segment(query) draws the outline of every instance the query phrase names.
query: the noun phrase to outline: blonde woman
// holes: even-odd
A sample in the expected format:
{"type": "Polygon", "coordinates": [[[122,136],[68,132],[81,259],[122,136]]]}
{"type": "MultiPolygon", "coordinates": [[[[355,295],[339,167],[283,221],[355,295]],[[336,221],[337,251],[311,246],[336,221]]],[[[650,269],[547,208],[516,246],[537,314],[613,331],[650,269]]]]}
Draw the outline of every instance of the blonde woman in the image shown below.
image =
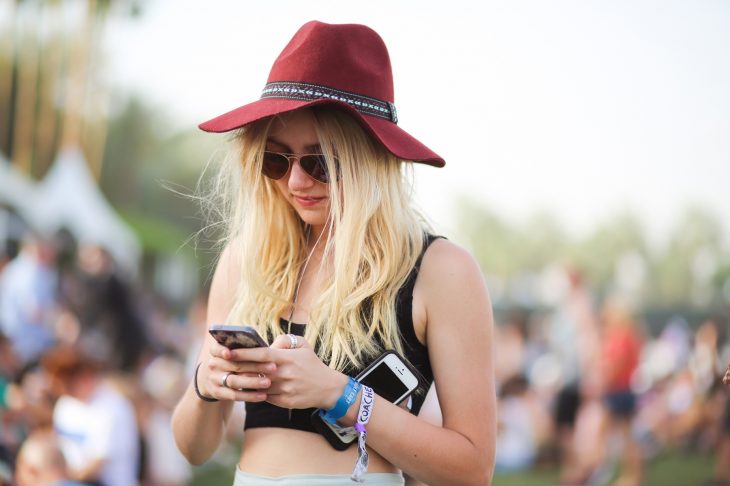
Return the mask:
{"type": "Polygon", "coordinates": [[[246,401],[245,440],[236,472],[235,485],[352,485],[352,478],[373,485],[403,484],[403,472],[430,485],[489,484],[494,462],[495,426],[495,395],[492,364],[492,311],[483,279],[473,258],[454,243],[429,235],[411,205],[403,170],[414,162],[443,166],[443,159],[397,126],[390,64],[385,46],[376,32],[362,25],[310,22],[301,27],[273,65],[261,99],[201,124],[203,131],[234,132],[233,149],[219,180],[230,196],[225,205],[229,233],[214,276],[209,299],[208,324],[252,325],[271,346],[231,351],[208,337],[200,353],[196,376],[175,410],[173,428],[178,447],[192,464],[204,463],[218,447],[234,401],[246,401]],[[395,350],[420,372],[427,385],[435,384],[443,425],[418,417],[426,393],[414,394],[410,410],[376,396],[367,406],[369,421],[362,421],[366,387],[349,394],[351,378],[386,350],[395,350]],[[357,425],[364,446],[337,451],[311,426],[310,415],[321,408],[342,427],[357,425]]]}

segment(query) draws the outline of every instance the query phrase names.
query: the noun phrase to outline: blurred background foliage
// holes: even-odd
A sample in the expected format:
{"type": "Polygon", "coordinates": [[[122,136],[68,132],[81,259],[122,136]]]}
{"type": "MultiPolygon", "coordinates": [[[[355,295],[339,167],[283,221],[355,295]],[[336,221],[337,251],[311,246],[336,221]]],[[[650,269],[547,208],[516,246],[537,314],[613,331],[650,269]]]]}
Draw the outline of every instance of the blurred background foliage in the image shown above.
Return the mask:
{"type": "MultiPolygon", "coordinates": [[[[490,289],[497,304],[506,307],[517,305],[533,306],[551,303],[549,295],[545,295],[545,285],[550,285],[549,272],[554,266],[564,266],[578,271],[590,282],[599,299],[614,293],[622,294],[646,313],[661,316],[674,312],[693,314],[722,313],[730,297],[730,253],[723,238],[721,222],[706,208],[690,207],[677,216],[676,223],[665,241],[650,242],[641,220],[630,212],[624,212],[604,221],[597,221],[594,229],[584,235],[571,235],[552,214],[537,213],[520,224],[507,221],[492,210],[470,200],[460,202],[459,225],[490,284],[490,289]]],[[[656,327],[664,323],[658,318],[656,327]]]]}

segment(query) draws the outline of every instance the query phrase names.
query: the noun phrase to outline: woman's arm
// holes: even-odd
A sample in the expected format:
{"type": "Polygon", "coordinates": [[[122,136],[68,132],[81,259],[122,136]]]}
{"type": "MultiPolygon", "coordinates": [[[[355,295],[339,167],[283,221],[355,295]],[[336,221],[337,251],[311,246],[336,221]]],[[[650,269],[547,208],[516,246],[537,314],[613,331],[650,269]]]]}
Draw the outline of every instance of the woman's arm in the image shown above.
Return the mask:
{"type": "MultiPolygon", "coordinates": [[[[226,423],[232,410],[233,400],[256,399],[246,394],[215,385],[226,368],[236,367],[235,363],[225,363],[231,357],[230,352],[215,342],[207,333],[198,360],[200,364],[197,379],[199,390],[204,396],[221,399],[217,402],[207,402],[200,399],[195,393],[192,381],[176,407],[172,419],[172,429],[178,447],[187,460],[193,464],[202,464],[215,452],[224,436],[226,423]]],[[[227,247],[221,256],[213,278],[208,304],[207,323],[224,323],[233,303],[238,282],[238,262],[227,247]]]]}
{"type": "MultiPolygon", "coordinates": [[[[433,426],[382,400],[376,401],[368,429],[368,444],[393,463],[415,478],[433,486],[441,484],[489,484],[493,471],[496,436],[496,397],[493,368],[492,329],[492,311],[486,287],[478,265],[466,251],[445,240],[437,240],[429,248],[424,257],[415,290],[426,309],[426,339],[443,419],[443,427],[433,426]]],[[[354,420],[356,410],[349,410],[354,420]]]]}

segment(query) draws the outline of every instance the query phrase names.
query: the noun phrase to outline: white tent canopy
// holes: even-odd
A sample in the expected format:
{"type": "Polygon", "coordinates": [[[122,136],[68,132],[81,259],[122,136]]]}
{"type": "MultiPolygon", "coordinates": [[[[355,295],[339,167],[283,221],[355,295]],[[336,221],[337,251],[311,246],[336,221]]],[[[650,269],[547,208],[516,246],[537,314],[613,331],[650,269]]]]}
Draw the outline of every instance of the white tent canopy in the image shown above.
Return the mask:
{"type": "Polygon", "coordinates": [[[136,268],[140,252],[140,245],[136,236],[120,218],[102,194],[90,173],[81,151],[77,149],[70,149],[59,153],[53,165],[43,180],[35,186],[23,176],[12,170],[10,165],[0,160],[0,199],[16,210],[34,228],[44,234],[50,234],[63,228],[68,229],[81,243],[96,243],[108,249],[120,266],[131,269],[136,268]]]}

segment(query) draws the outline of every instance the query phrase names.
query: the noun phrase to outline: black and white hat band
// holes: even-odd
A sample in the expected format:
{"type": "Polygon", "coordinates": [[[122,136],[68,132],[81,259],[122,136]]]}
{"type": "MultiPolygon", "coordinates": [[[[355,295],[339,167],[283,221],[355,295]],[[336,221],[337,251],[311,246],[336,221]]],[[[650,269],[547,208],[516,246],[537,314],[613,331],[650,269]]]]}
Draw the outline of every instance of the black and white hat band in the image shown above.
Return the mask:
{"type": "Polygon", "coordinates": [[[312,101],[322,99],[330,99],[348,104],[364,115],[374,116],[388,120],[396,124],[398,122],[396,109],[393,103],[349,92],[315,84],[296,82],[270,82],[264,87],[261,98],[282,98],[307,101],[312,101]]]}

